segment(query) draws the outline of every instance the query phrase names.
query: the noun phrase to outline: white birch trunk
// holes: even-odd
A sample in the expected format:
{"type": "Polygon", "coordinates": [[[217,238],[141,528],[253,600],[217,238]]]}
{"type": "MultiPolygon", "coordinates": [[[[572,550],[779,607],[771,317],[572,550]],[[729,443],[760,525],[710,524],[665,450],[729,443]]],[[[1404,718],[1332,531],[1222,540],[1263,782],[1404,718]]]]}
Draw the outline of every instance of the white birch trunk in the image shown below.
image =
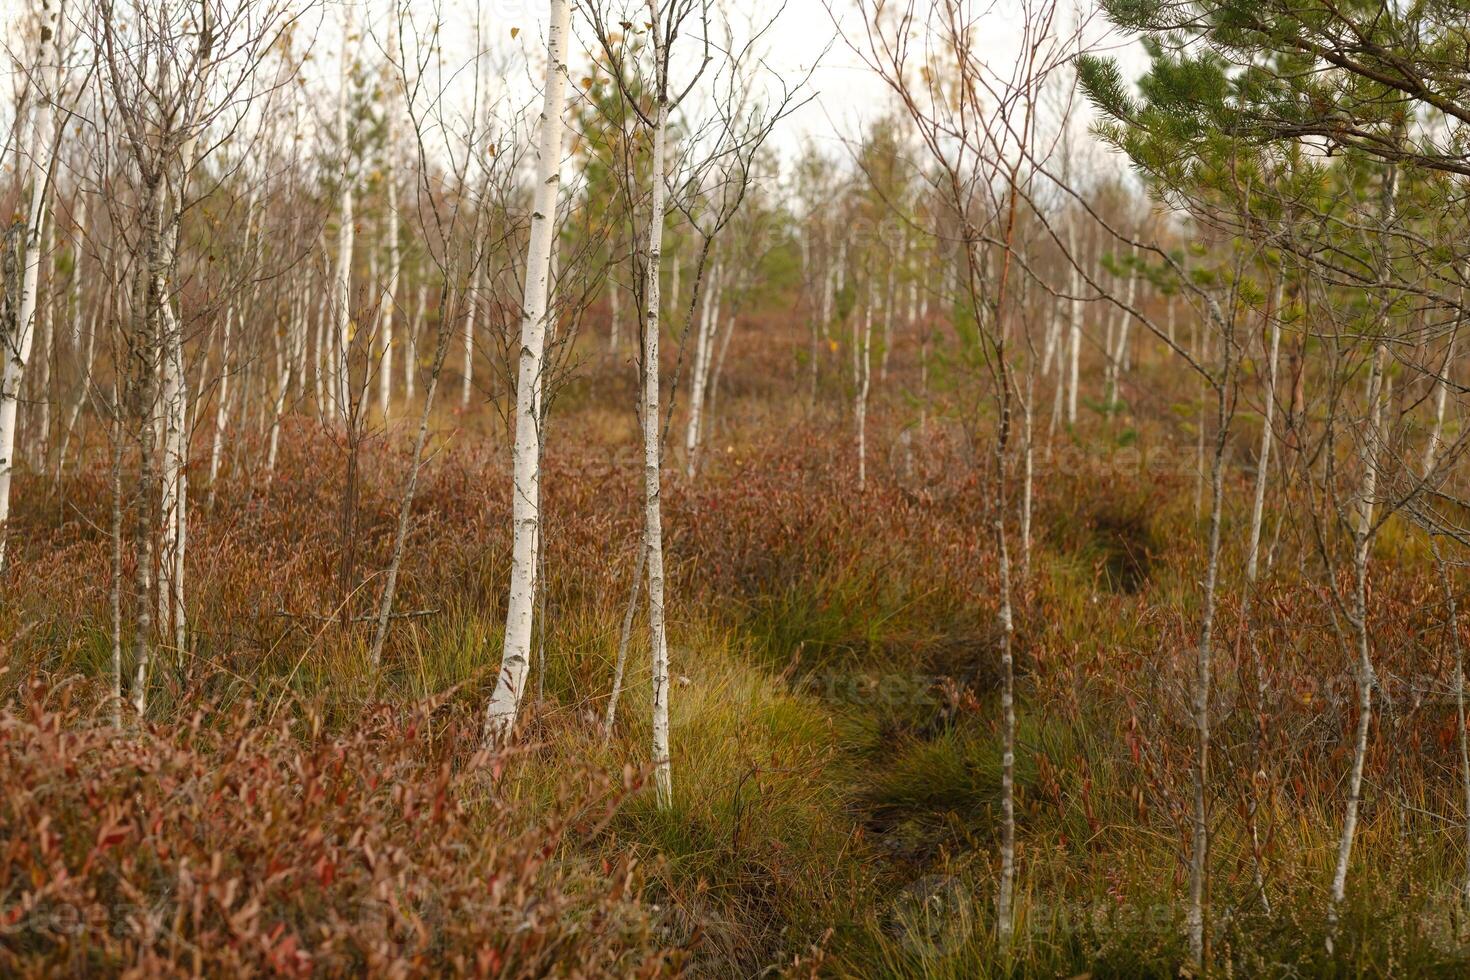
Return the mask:
{"type": "Polygon", "coordinates": [[[220,466],[228,409],[231,370],[229,364],[233,323],[235,311],[233,302],[227,306],[222,333],[220,356],[220,380],[218,388],[209,467],[207,506],[212,506],[216,496],[216,487],[220,466]]]}
{"type": "Polygon", "coordinates": [[[873,287],[870,280],[860,334],[858,321],[854,319],[855,387],[854,410],[856,429],[858,468],[858,490],[866,489],[866,432],[867,406],[870,384],[870,346],[875,296],[873,287]]]}
{"type": "MultiPolygon", "coordinates": [[[[0,373],[0,568],[4,567],[7,552],[8,522],[19,403],[26,365],[30,356],[36,316],[42,233],[46,220],[48,176],[51,168],[52,123],[48,92],[36,93],[34,118],[30,127],[29,174],[30,192],[22,243],[23,253],[21,281],[13,334],[3,338],[4,369],[0,373]]],[[[54,41],[58,28],[59,8],[59,4],[41,7],[43,19],[35,64],[37,78],[43,78],[49,58],[54,57],[54,41]]]]}
{"type": "Polygon", "coordinates": [[[888,365],[893,339],[894,308],[896,297],[896,268],[905,262],[908,242],[905,236],[900,251],[897,265],[890,264],[887,279],[882,326],[882,349],[880,355],[879,373],[880,381],[887,381],[888,365]]]}
{"type": "Polygon", "coordinates": [[[389,415],[392,390],[396,308],[398,284],[401,268],[397,185],[396,180],[396,114],[390,107],[388,114],[385,158],[385,177],[387,185],[387,207],[388,269],[378,314],[379,330],[378,400],[380,416],[386,421],[389,415]]]}
{"type": "Polygon", "coordinates": [[[124,510],[123,499],[123,460],[125,447],[123,439],[122,404],[118,386],[115,382],[111,407],[112,415],[109,431],[111,442],[111,469],[110,480],[111,502],[111,579],[109,599],[112,632],[111,643],[111,714],[114,727],[121,728],[123,707],[123,642],[122,619],[124,510]]]}
{"type": "Polygon", "coordinates": [[[1442,443],[1448,386],[1448,381],[1452,377],[1458,329],[1451,332],[1440,376],[1437,376],[1434,385],[1434,406],[1435,416],[1425,449],[1422,472],[1427,479],[1431,475],[1438,461],[1442,443]]]}
{"type": "Polygon", "coordinates": [[[541,438],[537,415],[542,377],[544,345],[548,324],[551,265],[561,162],[570,7],[569,0],[550,0],[547,72],[537,155],[537,170],[528,247],[516,397],[513,506],[513,553],[503,654],[499,676],[485,716],[484,735],[487,741],[502,742],[513,731],[528,672],[536,582],[540,519],[540,468],[541,438]]]}
{"type": "Polygon", "coordinates": [[[325,419],[327,406],[328,394],[326,382],[326,352],[325,317],[319,307],[313,317],[308,309],[309,322],[307,327],[312,339],[310,359],[312,390],[319,417],[325,419]]]}
{"type": "Polygon", "coordinates": [[[1050,375],[1057,360],[1056,356],[1059,348],[1059,341],[1061,332],[1059,319],[1057,315],[1057,309],[1054,304],[1047,322],[1047,329],[1043,345],[1043,352],[1040,373],[1043,377],[1050,375]]]}
{"type": "Polygon", "coordinates": [[[1033,410],[1036,375],[1033,368],[1028,363],[1027,390],[1022,406],[1023,461],[1022,499],[1020,524],[1021,540],[1021,575],[1023,580],[1029,579],[1031,547],[1034,471],[1033,410]]]}
{"type": "Polygon", "coordinates": [[[827,254],[827,265],[823,281],[823,289],[819,324],[823,337],[828,336],[834,308],[838,262],[833,259],[829,242],[825,250],[827,254]]]}
{"type": "Polygon", "coordinates": [[[32,457],[38,470],[45,470],[51,427],[51,362],[55,358],[54,343],[54,291],[55,271],[52,221],[47,221],[43,228],[40,255],[46,269],[47,294],[44,302],[38,293],[36,315],[38,336],[37,343],[34,394],[38,416],[30,439],[32,446],[32,457]]]}
{"type": "MultiPolygon", "coordinates": [[[[349,44],[345,43],[341,54],[336,126],[337,143],[340,154],[338,211],[339,223],[333,298],[335,356],[333,372],[337,418],[346,423],[349,411],[349,355],[352,341],[351,296],[351,277],[355,238],[354,215],[354,193],[352,183],[350,137],[347,110],[347,100],[350,78],[349,44]]],[[[350,37],[354,23],[353,10],[349,7],[343,36],[350,37]]]]}
{"type": "Polygon", "coordinates": [[[392,393],[392,321],[397,314],[398,294],[398,270],[403,259],[398,248],[398,187],[392,167],[392,113],[388,117],[388,235],[388,278],[382,290],[382,299],[378,307],[378,415],[387,421],[392,393]]]}
{"type": "Polygon", "coordinates": [[[1253,498],[1247,562],[1247,581],[1253,584],[1257,579],[1259,560],[1259,548],[1273,435],[1273,426],[1278,374],[1281,311],[1284,283],[1278,281],[1269,332],[1267,363],[1267,379],[1263,412],[1263,424],[1253,498]]]}
{"type": "MultiPolygon", "coordinates": [[[[483,284],[482,271],[479,262],[477,264],[469,297],[466,316],[464,321],[463,336],[460,409],[464,410],[468,408],[471,400],[476,327],[479,299],[483,284]]],[[[551,279],[551,273],[548,265],[548,293],[551,279]]]]}
{"type": "Polygon", "coordinates": [[[159,626],[161,630],[171,629],[176,651],[184,650],[185,619],[183,606],[186,529],[187,386],[182,349],[182,330],[166,292],[166,284],[159,282],[163,328],[161,401],[163,429],[162,494],[163,534],[161,551],[159,603],[159,626]]]}
{"type": "MultiPolygon", "coordinates": [[[[652,753],[658,805],[665,810],[672,806],[672,787],[669,721],[669,669],[665,614],[665,592],[661,508],[661,472],[659,410],[660,269],[667,194],[665,183],[669,105],[661,92],[654,127],[651,172],[652,192],[647,263],[647,305],[644,362],[644,436],[645,546],[647,551],[649,616],[652,663],[652,753]]],[[[658,25],[657,0],[652,0],[653,22],[658,25]]],[[[655,50],[655,61],[663,54],[655,50]]]]}
{"type": "MultiPolygon", "coordinates": [[[[1127,366],[1129,333],[1133,315],[1126,310],[1119,310],[1121,321],[1118,325],[1116,343],[1111,356],[1109,367],[1110,371],[1107,400],[1109,409],[1115,408],[1118,400],[1118,391],[1122,374],[1127,366]]],[[[1136,299],[1137,287],[1137,272],[1130,272],[1125,293],[1125,304],[1131,309],[1136,299]]]]}
{"type": "Polygon", "coordinates": [[[620,287],[614,278],[609,277],[608,283],[610,315],[610,328],[609,349],[611,353],[616,354],[620,346],[621,320],[620,287]]]}
{"type": "MultiPolygon", "coordinates": [[[[1121,374],[1133,370],[1132,349],[1129,342],[1131,325],[1133,317],[1132,313],[1125,313],[1118,345],[1119,349],[1118,370],[1121,374]]],[[[1129,307],[1133,308],[1137,300],[1138,285],[1139,277],[1135,270],[1130,275],[1126,297],[1126,301],[1129,307]]],[[[1136,247],[1133,252],[1136,256],[1136,247]]]]}
{"type": "MultiPolygon", "coordinates": [[[[278,358],[278,385],[272,412],[265,469],[267,481],[273,476],[278,453],[280,431],[292,380],[294,357],[289,338],[295,334],[293,330],[288,336],[288,341],[278,358]]],[[[296,320],[297,304],[294,299],[290,306],[292,322],[296,320]]]]}
{"type": "Polygon", "coordinates": [[[720,315],[720,297],[723,284],[723,265],[717,262],[713,270],[709,288],[705,294],[696,331],[696,343],[691,374],[691,385],[689,397],[689,411],[685,434],[686,476],[692,480],[696,472],[698,447],[700,443],[702,417],[715,338],[720,315]]]}
{"type": "Polygon", "coordinates": [[[1067,233],[1067,249],[1073,263],[1069,273],[1069,291],[1071,298],[1069,302],[1068,345],[1067,354],[1068,358],[1066,396],[1066,421],[1069,426],[1076,424],[1077,412],[1082,322],[1081,280],[1076,264],[1082,260],[1077,254],[1074,229],[1069,225],[1067,233]]]}
{"type": "MultiPolygon", "coordinates": [[[[704,431],[712,431],[717,419],[717,410],[720,385],[726,354],[738,320],[739,303],[737,302],[727,319],[723,332],[719,332],[718,317],[715,323],[715,330],[720,338],[714,352],[713,368],[706,385],[706,405],[703,425],[704,431]]],[[[734,287],[736,294],[744,287],[742,281],[738,278],[734,287]]]]}

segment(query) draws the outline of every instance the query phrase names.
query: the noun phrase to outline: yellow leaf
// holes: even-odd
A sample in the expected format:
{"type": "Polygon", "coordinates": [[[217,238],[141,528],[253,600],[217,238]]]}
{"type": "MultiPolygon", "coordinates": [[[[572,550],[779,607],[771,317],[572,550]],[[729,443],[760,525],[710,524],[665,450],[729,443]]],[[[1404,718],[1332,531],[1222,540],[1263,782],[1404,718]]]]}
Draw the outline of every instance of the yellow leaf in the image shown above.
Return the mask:
{"type": "Polygon", "coordinates": [[[520,29],[517,27],[512,27],[510,31],[510,35],[512,39],[516,38],[518,36],[520,29]]]}

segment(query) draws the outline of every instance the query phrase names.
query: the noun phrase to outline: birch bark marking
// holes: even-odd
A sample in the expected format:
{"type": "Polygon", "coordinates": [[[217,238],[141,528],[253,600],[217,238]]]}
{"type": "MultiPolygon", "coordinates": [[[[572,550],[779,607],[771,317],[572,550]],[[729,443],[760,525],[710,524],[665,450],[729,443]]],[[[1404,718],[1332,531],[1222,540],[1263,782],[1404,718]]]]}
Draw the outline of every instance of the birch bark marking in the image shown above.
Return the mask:
{"type": "MultiPolygon", "coordinates": [[[[164,435],[163,441],[162,494],[164,529],[161,552],[159,603],[159,629],[171,627],[175,650],[181,652],[185,647],[184,569],[187,521],[187,477],[186,468],[188,449],[187,417],[188,387],[183,355],[182,326],[174,312],[164,283],[159,284],[161,318],[164,327],[162,361],[162,400],[164,435]]],[[[176,247],[177,224],[169,237],[169,260],[171,268],[176,247]]]]}
{"type": "Polygon", "coordinates": [[[503,654],[499,677],[485,716],[484,736],[487,741],[503,741],[513,730],[528,671],[536,581],[539,523],[541,434],[536,423],[548,313],[551,263],[563,137],[569,0],[550,0],[547,69],[537,160],[537,171],[528,248],[516,398],[513,495],[513,554],[503,654]]]}
{"type": "MultiPolygon", "coordinates": [[[[652,189],[646,288],[647,310],[644,361],[644,413],[645,545],[647,553],[649,614],[652,661],[652,749],[657,800],[661,809],[672,806],[672,790],[668,707],[669,671],[665,616],[665,590],[662,539],[659,403],[659,278],[666,200],[665,174],[669,109],[664,68],[661,64],[658,104],[653,136],[652,189]]],[[[656,1],[652,21],[659,22],[656,1]]],[[[660,50],[655,52],[656,64],[664,55],[660,50]]]]}
{"type": "Polygon", "coordinates": [[[34,122],[30,130],[30,193],[22,244],[24,253],[19,299],[13,334],[4,338],[4,365],[0,377],[0,568],[4,567],[8,534],[9,501],[15,449],[19,399],[26,365],[30,355],[35,326],[42,237],[47,205],[46,191],[51,168],[52,120],[47,87],[43,80],[47,71],[47,59],[54,54],[56,34],[59,26],[60,7],[43,5],[34,74],[41,90],[36,96],[34,122]]]}

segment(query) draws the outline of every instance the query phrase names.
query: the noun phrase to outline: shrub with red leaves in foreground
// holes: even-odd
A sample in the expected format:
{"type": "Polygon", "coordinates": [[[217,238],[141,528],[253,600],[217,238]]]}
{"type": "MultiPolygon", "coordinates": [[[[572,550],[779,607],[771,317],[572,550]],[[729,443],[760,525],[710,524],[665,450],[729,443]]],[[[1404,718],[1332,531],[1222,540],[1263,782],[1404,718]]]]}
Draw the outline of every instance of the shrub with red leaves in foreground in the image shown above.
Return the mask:
{"type": "Polygon", "coordinates": [[[675,960],[656,947],[632,868],[575,857],[570,842],[600,832],[627,789],[585,771],[566,778],[549,804],[510,803],[496,791],[502,759],[466,756],[475,739],[468,725],[443,720],[428,706],[367,712],[351,734],[326,734],[305,711],[246,705],[174,727],[118,730],[69,706],[68,692],[36,688],[0,716],[0,974],[269,975],[489,976],[656,975],[676,970],[675,960]]]}

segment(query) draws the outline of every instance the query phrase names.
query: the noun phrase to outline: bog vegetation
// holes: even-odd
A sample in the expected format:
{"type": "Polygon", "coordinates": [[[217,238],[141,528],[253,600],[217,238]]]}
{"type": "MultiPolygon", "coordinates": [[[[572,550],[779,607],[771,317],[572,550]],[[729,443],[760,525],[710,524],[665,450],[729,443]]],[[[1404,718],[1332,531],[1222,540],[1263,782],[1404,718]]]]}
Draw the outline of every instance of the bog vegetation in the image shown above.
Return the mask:
{"type": "Polygon", "coordinates": [[[7,975],[758,976],[1456,976],[1470,965],[1470,739],[1466,719],[1467,371],[1460,367],[1470,274],[1470,73],[1462,4],[1431,0],[1109,0],[1082,10],[1051,1],[859,0],[827,7],[807,75],[771,67],[795,13],[685,0],[545,0],[528,6],[374,0],[25,0],[7,11],[0,282],[0,971],[7,975]],[[784,137],[823,92],[822,57],[880,82],[884,104],[829,140],[784,137]]]}

